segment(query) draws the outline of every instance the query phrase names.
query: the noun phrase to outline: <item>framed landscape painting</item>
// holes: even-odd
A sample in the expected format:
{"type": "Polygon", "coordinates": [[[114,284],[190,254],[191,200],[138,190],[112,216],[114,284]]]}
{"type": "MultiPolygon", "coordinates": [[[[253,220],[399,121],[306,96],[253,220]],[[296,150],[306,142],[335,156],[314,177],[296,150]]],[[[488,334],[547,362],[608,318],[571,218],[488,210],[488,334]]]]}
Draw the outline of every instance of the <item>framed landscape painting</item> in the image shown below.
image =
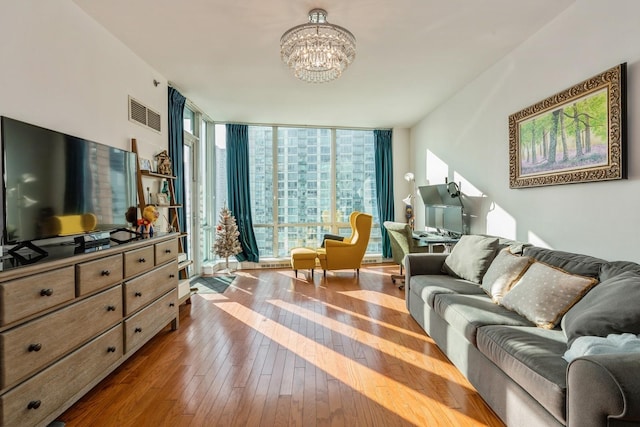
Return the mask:
{"type": "Polygon", "coordinates": [[[625,130],[626,112],[626,62],[509,116],[509,164],[510,188],[520,188],[559,184],[621,179],[627,179],[625,130]]]}

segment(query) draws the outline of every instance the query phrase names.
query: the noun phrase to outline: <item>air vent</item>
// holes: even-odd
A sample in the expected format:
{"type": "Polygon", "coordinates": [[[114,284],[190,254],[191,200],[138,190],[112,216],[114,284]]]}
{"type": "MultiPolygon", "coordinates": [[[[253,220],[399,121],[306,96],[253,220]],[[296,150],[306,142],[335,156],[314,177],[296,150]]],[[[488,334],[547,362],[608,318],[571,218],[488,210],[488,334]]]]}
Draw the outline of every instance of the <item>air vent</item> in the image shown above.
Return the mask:
{"type": "Polygon", "coordinates": [[[161,115],[133,98],[129,96],[129,120],[142,125],[159,133],[161,132],[161,115]]]}

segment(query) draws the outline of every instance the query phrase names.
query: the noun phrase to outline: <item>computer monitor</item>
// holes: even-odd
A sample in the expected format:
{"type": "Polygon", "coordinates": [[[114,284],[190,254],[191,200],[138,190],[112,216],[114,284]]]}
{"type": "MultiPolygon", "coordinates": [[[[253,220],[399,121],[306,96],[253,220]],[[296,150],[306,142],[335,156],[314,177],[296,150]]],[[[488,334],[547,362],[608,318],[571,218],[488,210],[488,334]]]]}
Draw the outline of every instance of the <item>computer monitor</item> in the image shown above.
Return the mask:
{"type": "Polygon", "coordinates": [[[463,214],[463,208],[459,206],[431,205],[425,205],[425,223],[426,227],[437,230],[441,233],[460,235],[465,234],[465,230],[463,214]]]}

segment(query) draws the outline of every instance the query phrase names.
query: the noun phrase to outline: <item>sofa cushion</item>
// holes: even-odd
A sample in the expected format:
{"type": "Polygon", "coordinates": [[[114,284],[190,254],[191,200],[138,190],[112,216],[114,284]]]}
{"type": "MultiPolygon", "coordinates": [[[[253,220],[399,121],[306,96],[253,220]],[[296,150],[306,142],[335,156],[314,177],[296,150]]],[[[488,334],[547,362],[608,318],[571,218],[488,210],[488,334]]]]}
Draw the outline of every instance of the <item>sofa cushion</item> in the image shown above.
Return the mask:
{"type": "Polygon", "coordinates": [[[410,291],[433,308],[433,302],[435,295],[444,293],[451,294],[483,294],[483,290],[475,284],[466,280],[452,277],[447,275],[421,275],[411,277],[411,282],[410,291]]]}
{"type": "Polygon", "coordinates": [[[628,261],[613,261],[602,265],[600,270],[600,274],[599,278],[602,283],[610,278],[620,274],[627,271],[636,273],[636,274],[640,275],[640,265],[634,262],[628,261]]]}
{"type": "Polygon", "coordinates": [[[534,260],[529,257],[518,256],[511,253],[509,248],[500,251],[495,258],[489,267],[482,280],[482,289],[490,296],[494,302],[499,303],[512,286],[524,273],[529,266],[534,260]]]}
{"type": "Polygon", "coordinates": [[[443,271],[452,276],[465,279],[478,284],[480,283],[487,269],[494,258],[498,247],[498,239],[476,235],[463,235],[458,243],[453,248],[450,255],[445,260],[443,266],[443,271]]]}
{"type": "Polygon", "coordinates": [[[516,311],[539,327],[550,329],[555,327],[560,321],[563,315],[592,287],[597,283],[597,279],[571,274],[541,262],[534,262],[503,298],[502,303],[506,308],[516,311]]]}
{"type": "Polygon", "coordinates": [[[525,390],[562,423],[565,424],[566,378],[567,362],[561,357],[566,349],[566,339],[560,330],[546,330],[530,326],[526,327],[508,326],[487,326],[479,329],[477,335],[477,348],[481,352],[525,390]]]}
{"type": "Polygon", "coordinates": [[[562,326],[570,346],[575,339],[581,336],[592,336],[605,337],[610,334],[620,334],[625,333],[640,334],[640,275],[633,272],[625,272],[612,277],[596,286],[590,291],[568,311],[562,320],[562,326]]]}
{"type": "Polygon", "coordinates": [[[476,332],[479,327],[490,325],[501,325],[530,326],[530,322],[516,313],[492,302],[489,296],[480,291],[483,293],[476,295],[448,294],[436,294],[434,300],[434,311],[449,323],[451,327],[457,330],[465,336],[475,347],[476,343],[476,332]]]}
{"type": "Polygon", "coordinates": [[[608,261],[586,255],[565,252],[533,246],[523,248],[523,255],[532,257],[536,260],[559,268],[569,273],[585,276],[599,278],[600,267],[608,261]]]}

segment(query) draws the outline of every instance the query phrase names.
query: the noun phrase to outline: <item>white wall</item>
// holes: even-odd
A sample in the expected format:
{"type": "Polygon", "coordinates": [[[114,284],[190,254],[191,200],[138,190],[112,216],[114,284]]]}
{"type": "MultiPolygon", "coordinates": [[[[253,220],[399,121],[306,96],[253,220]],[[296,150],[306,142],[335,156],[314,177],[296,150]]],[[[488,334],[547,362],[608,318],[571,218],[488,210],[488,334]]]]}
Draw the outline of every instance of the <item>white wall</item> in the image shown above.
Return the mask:
{"type": "Polygon", "coordinates": [[[34,0],[2,1],[0,10],[0,114],[37,125],[124,149],[130,149],[130,138],[136,137],[142,146],[144,156],[148,158],[167,147],[167,81],[90,17],[70,0],[42,1],[34,0]],[[162,115],[162,135],[128,120],[128,94],[162,115]],[[162,83],[157,88],[153,84],[154,78],[162,83]]]}
{"type": "MultiPolygon", "coordinates": [[[[637,23],[640,12],[640,2],[633,0],[578,0],[571,7],[411,129],[412,159],[418,185],[441,183],[446,178],[462,183],[462,191],[467,195],[465,202],[472,214],[471,233],[487,232],[531,242],[538,245],[593,255],[609,259],[622,259],[640,262],[640,177],[638,140],[640,123],[636,120],[640,102],[640,27],[637,23]],[[628,180],[551,186],[509,190],[508,151],[508,116],[543,99],[623,62],[627,62],[627,109],[628,180]]],[[[417,208],[417,228],[424,227],[424,211],[417,208]]]]}

